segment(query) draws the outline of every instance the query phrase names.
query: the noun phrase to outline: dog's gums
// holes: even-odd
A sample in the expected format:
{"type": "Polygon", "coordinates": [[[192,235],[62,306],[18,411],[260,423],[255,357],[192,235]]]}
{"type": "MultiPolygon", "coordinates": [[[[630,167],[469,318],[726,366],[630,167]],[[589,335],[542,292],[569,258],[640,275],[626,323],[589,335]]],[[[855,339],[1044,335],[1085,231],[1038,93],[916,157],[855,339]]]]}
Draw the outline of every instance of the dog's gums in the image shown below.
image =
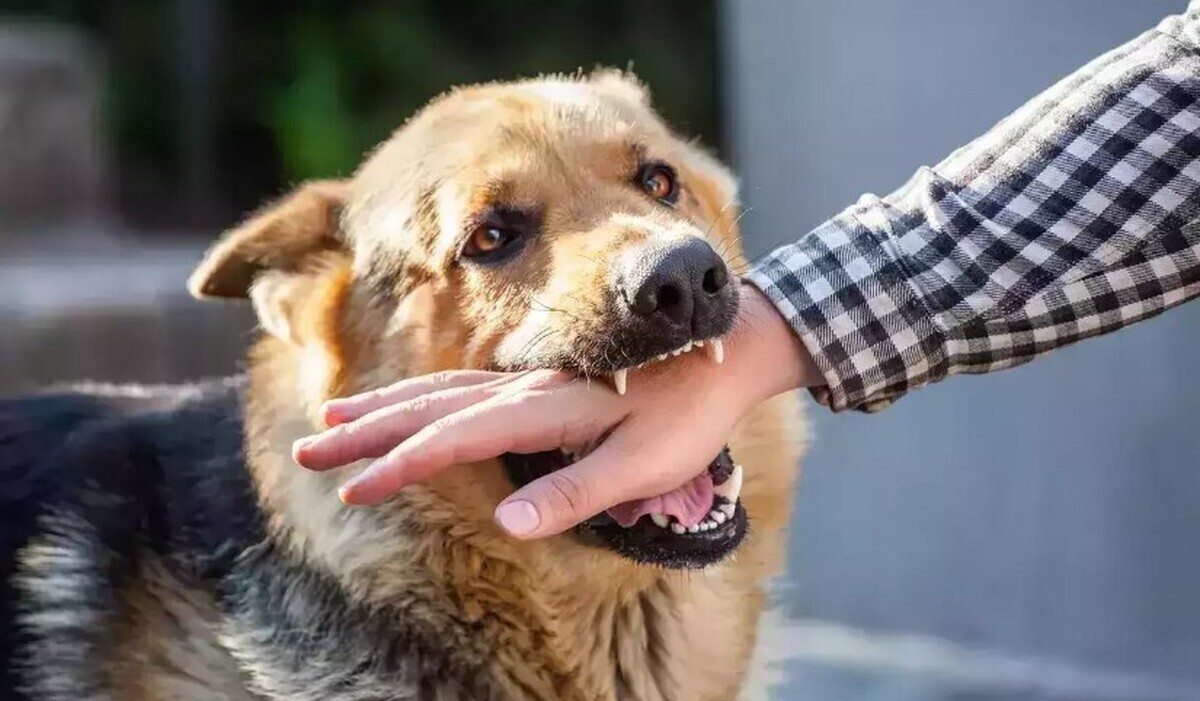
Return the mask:
{"type": "Polygon", "coordinates": [[[629,370],[642,368],[652,363],[664,361],[671,357],[676,357],[700,348],[705,349],[707,356],[715,363],[719,365],[724,363],[724,351],[723,340],[718,337],[706,340],[689,341],[683,345],[671,351],[659,355],[649,360],[635,365],[630,368],[623,368],[612,372],[612,378],[615,389],[619,395],[625,395],[627,391],[629,370]]]}

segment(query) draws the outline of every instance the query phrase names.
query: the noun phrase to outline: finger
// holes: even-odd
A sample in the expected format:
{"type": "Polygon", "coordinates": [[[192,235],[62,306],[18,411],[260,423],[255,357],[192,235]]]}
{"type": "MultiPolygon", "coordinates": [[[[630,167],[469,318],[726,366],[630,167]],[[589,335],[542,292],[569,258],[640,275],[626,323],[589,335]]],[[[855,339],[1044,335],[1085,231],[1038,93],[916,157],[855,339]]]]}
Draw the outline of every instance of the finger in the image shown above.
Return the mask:
{"type": "Polygon", "coordinates": [[[322,470],[338,467],[366,458],[378,458],[427,425],[474,404],[490,399],[505,387],[510,376],[505,375],[499,380],[427,393],[371,412],[353,421],[336,426],[317,435],[297,441],[293,447],[293,457],[298,464],[309,469],[322,470]]]}
{"type": "Polygon", "coordinates": [[[515,376],[509,373],[478,371],[444,371],[404,380],[386,387],[368,391],[348,397],[329,400],[322,405],[321,414],[326,425],[333,426],[349,422],[381,408],[436,391],[480,384],[515,376]]]}
{"type": "Polygon", "coordinates": [[[512,535],[524,539],[540,538],[562,532],[615,505],[635,499],[650,498],[684,485],[705,469],[720,447],[709,450],[706,445],[697,445],[681,450],[677,442],[655,446],[641,437],[633,437],[619,428],[593,452],[581,460],[542,477],[516,491],[497,507],[495,514],[497,522],[512,535]]]}
{"type": "Polygon", "coordinates": [[[433,422],[342,487],[340,494],[344,502],[352,504],[374,504],[407,485],[425,480],[449,466],[493,458],[507,452],[528,453],[593,442],[624,417],[624,405],[610,389],[576,380],[555,387],[503,394],[433,422]]]}

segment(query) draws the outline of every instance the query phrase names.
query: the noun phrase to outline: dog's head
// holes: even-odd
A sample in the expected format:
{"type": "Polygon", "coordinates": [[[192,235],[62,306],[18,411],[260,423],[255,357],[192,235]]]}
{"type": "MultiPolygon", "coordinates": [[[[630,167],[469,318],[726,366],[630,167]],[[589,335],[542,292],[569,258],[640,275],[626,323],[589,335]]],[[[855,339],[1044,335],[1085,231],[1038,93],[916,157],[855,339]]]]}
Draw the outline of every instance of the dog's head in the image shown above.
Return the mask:
{"type": "MultiPolygon", "coordinates": [[[[730,266],[740,263],[734,180],[726,170],[698,147],[675,136],[651,109],[645,88],[625,74],[604,71],[585,77],[558,77],[458,89],[434,101],[374,152],[351,180],[310,183],[233,231],[212,250],[189,283],[198,296],[250,297],[266,331],[301,351],[297,400],[311,406],[327,398],[443,368],[558,368],[610,380],[622,392],[628,369],[695,349],[718,360],[737,311],[738,287],[730,266]]],[[[601,515],[575,533],[635,560],[670,566],[704,566],[735,550],[747,530],[746,516],[737,499],[742,477],[725,450],[698,479],[712,506],[700,516],[665,513],[601,515]]],[[[574,455],[559,451],[504,459],[507,477],[519,485],[566,464],[574,455]]]]}

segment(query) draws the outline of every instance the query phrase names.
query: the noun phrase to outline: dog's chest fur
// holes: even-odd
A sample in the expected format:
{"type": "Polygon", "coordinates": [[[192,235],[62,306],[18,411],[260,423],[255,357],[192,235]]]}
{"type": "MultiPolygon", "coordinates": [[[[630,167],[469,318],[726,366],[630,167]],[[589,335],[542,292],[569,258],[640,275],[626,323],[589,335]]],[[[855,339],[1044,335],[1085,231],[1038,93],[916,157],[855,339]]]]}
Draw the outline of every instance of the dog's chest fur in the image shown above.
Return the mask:
{"type": "Polygon", "coordinates": [[[23,538],[2,555],[16,565],[0,621],[13,644],[17,684],[33,699],[166,699],[730,699],[740,686],[762,599],[755,580],[763,558],[750,546],[744,560],[708,570],[597,586],[577,570],[580,560],[553,565],[554,545],[534,561],[513,553],[476,525],[441,528],[443,504],[422,490],[393,509],[374,511],[342,508],[318,475],[296,480],[289,502],[304,523],[261,506],[243,462],[240,383],[139,397],[90,398],[80,420],[65,420],[61,402],[50,417],[32,415],[28,406],[4,405],[10,415],[21,412],[30,429],[6,433],[9,448],[0,478],[29,474],[63,486],[38,493],[38,514],[27,515],[23,538]],[[64,429],[63,447],[35,459],[27,442],[64,429]]]}

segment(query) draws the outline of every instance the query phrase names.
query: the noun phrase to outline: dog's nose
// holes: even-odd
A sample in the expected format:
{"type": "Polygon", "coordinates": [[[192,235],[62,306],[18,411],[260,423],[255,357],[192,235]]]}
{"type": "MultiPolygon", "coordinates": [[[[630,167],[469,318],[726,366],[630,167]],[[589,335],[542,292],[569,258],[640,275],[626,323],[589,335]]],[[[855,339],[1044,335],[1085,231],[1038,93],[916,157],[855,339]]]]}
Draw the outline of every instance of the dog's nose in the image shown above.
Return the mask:
{"type": "Polygon", "coordinates": [[[669,320],[673,324],[699,330],[714,318],[728,295],[720,294],[728,285],[729,275],[725,263],[706,241],[696,236],[672,243],[641,254],[628,263],[622,277],[622,292],[629,307],[634,314],[649,319],[669,320]]]}

